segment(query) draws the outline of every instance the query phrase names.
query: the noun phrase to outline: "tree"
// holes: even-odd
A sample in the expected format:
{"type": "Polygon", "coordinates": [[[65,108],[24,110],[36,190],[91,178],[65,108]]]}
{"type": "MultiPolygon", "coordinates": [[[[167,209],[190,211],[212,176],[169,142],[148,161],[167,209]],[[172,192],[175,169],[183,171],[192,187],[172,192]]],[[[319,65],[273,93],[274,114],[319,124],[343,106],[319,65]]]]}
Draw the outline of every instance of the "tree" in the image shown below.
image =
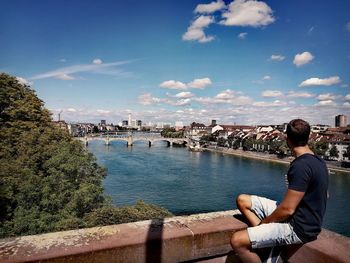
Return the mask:
{"type": "MultiPolygon", "coordinates": [[[[0,76],[0,214],[0,237],[39,233],[91,226],[91,221],[86,220],[88,215],[105,208],[119,212],[119,208],[113,207],[109,197],[105,195],[101,182],[106,175],[106,170],[98,165],[94,156],[83,148],[81,143],[72,139],[69,134],[53,125],[49,111],[43,107],[43,103],[28,86],[20,84],[15,78],[3,73],[0,76]]],[[[170,213],[149,205],[148,209],[152,212],[146,214],[150,216],[162,216],[170,213]]],[[[131,216],[132,220],[144,219],[144,216],[140,217],[138,212],[131,216]]],[[[103,222],[93,221],[98,226],[103,222]]],[[[130,213],[136,212],[132,209],[130,213]]]]}
{"type": "Polygon", "coordinates": [[[257,141],[252,138],[247,138],[245,139],[244,139],[242,143],[242,147],[244,151],[248,150],[249,151],[253,148],[253,144],[256,143],[256,142],[257,141]]]}
{"type": "Polygon", "coordinates": [[[339,152],[336,146],[334,144],[329,151],[329,154],[331,158],[338,158],[339,156],[339,152]]]}
{"type": "Polygon", "coordinates": [[[323,141],[318,142],[312,141],[309,145],[312,151],[317,155],[321,156],[325,156],[326,151],[327,153],[328,147],[328,143],[326,142],[321,142],[323,141]]]}
{"type": "Polygon", "coordinates": [[[225,138],[221,137],[219,137],[217,141],[217,145],[221,147],[224,147],[226,143],[227,140],[225,138]]]}

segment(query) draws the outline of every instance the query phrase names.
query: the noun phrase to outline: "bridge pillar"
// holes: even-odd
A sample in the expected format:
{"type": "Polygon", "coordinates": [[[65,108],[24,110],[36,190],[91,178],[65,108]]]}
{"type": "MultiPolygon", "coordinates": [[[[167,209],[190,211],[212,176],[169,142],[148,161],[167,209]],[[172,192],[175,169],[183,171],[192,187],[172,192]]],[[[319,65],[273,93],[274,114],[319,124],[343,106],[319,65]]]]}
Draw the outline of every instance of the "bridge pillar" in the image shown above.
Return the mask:
{"type": "Polygon", "coordinates": [[[149,141],[149,147],[151,147],[152,143],[153,142],[149,141]]]}
{"type": "Polygon", "coordinates": [[[168,145],[168,147],[172,146],[173,144],[173,142],[171,141],[167,141],[168,145]]]}
{"type": "Polygon", "coordinates": [[[88,144],[88,140],[86,136],[85,137],[85,145],[87,148],[88,144]]]}
{"type": "Polygon", "coordinates": [[[128,146],[133,146],[133,140],[132,136],[128,136],[127,146],[130,147],[128,146]]]}
{"type": "Polygon", "coordinates": [[[107,139],[105,141],[105,145],[108,146],[110,145],[109,138],[108,134],[107,136],[107,139]]]}

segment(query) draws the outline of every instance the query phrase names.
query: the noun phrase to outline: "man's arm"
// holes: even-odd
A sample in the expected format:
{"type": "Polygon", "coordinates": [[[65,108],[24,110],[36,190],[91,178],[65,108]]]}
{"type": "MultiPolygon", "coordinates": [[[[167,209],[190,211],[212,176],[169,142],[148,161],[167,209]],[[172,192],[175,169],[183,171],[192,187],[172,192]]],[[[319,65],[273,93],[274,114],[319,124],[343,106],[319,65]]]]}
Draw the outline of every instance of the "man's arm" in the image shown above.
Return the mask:
{"type": "Polygon", "coordinates": [[[262,220],[260,224],[276,222],[284,221],[294,214],[294,213],[296,209],[303,197],[305,193],[306,192],[302,192],[294,190],[288,189],[282,202],[271,215],[262,220]]]}

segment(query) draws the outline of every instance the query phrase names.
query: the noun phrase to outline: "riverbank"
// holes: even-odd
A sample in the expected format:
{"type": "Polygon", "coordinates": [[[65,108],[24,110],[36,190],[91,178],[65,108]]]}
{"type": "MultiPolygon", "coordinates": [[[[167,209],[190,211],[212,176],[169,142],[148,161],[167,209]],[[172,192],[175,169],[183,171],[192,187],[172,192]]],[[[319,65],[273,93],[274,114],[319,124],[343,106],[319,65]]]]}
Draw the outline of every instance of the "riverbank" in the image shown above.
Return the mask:
{"type": "MultiPolygon", "coordinates": [[[[232,149],[222,147],[218,147],[216,148],[204,148],[205,151],[215,152],[220,153],[237,156],[246,158],[262,160],[263,161],[273,162],[280,163],[288,165],[290,164],[290,162],[294,160],[294,157],[290,157],[278,158],[276,155],[263,153],[259,152],[255,152],[239,150],[232,149]]],[[[328,163],[327,162],[327,166],[331,172],[340,172],[350,174],[350,169],[346,168],[338,167],[328,163]]]]}

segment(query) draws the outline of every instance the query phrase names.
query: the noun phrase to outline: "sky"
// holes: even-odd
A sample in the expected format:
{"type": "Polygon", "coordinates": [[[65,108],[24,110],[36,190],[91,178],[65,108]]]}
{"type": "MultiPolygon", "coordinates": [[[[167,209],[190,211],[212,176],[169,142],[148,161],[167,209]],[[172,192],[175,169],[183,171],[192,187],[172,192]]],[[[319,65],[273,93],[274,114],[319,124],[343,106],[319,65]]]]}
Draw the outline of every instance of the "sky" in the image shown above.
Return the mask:
{"type": "Polygon", "coordinates": [[[334,117],[339,114],[350,116],[350,1],[346,0],[272,0],[268,1],[242,0],[215,1],[169,0],[146,1],[135,0],[94,1],[90,0],[78,1],[1,0],[0,33],[0,71],[17,77],[19,81],[31,86],[52,113],[54,120],[62,110],[61,117],[68,122],[98,122],[102,119],[115,124],[128,118],[129,111],[134,119],[140,119],[146,123],[182,121],[185,125],[195,121],[207,124],[214,118],[220,124],[281,124],[296,118],[302,118],[313,124],[325,124],[334,126],[334,117]]]}

